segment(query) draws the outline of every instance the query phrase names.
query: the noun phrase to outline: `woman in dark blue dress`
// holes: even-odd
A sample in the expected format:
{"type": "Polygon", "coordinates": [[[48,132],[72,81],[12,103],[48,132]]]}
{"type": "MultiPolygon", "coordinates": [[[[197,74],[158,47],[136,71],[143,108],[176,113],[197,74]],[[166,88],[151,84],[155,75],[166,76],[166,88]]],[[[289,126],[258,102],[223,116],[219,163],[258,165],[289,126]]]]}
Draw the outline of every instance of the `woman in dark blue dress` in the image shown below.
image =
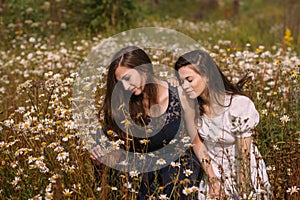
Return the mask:
{"type": "MultiPolygon", "coordinates": [[[[110,166],[113,159],[115,162],[113,168],[130,173],[135,169],[139,174],[140,185],[136,199],[149,199],[151,196],[158,197],[162,195],[171,199],[175,196],[179,199],[185,199],[190,198],[192,190],[199,186],[198,182],[202,171],[199,162],[194,154],[187,136],[182,126],[184,119],[178,88],[173,87],[166,82],[156,78],[153,71],[151,60],[143,50],[137,47],[131,46],[120,50],[113,58],[108,70],[107,81],[107,86],[103,109],[104,115],[104,131],[109,139],[116,142],[119,146],[108,156],[103,156],[101,147],[97,146],[92,152],[92,159],[100,161],[110,166]],[[120,163],[123,163],[122,168],[120,163]]],[[[193,195],[196,196],[197,192],[193,195]]]]}

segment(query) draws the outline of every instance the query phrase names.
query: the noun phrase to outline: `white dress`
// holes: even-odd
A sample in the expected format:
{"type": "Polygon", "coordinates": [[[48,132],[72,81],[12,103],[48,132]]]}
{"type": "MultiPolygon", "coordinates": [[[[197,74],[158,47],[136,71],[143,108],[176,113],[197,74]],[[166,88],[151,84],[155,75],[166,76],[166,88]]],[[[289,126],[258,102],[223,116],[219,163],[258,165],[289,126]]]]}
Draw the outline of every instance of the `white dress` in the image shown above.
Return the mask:
{"type": "MultiPolygon", "coordinates": [[[[248,97],[239,95],[233,95],[231,103],[229,107],[224,107],[223,113],[217,117],[209,118],[204,114],[201,120],[198,121],[198,131],[206,146],[209,154],[214,171],[217,177],[225,181],[221,188],[225,190],[226,196],[230,199],[238,199],[236,187],[236,177],[238,165],[237,160],[238,155],[236,142],[238,138],[250,137],[252,133],[251,130],[259,123],[259,115],[253,103],[248,97]]],[[[251,142],[250,153],[251,181],[254,188],[253,194],[255,199],[268,199],[267,195],[270,195],[270,185],[266,171],[266,166],[256,146],[251,142]],[[262,197],[263,192],[267,194],[262,197]]],[[[199,192],[199,199],[209,199],[209,188],[207,179],[204,175],[200,183],[199,192]]],[[[225,105],[229,105],[230,101],[230,96],[226,94],[225,105]]]]}

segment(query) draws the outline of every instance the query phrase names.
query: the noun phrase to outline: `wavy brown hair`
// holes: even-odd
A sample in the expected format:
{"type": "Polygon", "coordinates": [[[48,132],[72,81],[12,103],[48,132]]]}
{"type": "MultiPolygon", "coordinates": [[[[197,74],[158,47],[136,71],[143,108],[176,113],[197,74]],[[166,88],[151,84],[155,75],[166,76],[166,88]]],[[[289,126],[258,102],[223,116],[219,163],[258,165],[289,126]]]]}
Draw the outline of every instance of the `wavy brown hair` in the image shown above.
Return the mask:
{"type": "MultiPolygon", "coordinates": [[[[216,95],[223,93],[228,94],[232,96],[237,94],[242,95],[246,94],[241,90],[245,84],[249,79],[248,75],[246,75],[235,84],[231,83],[228,79],[222,72],[213,59],[206,51],[200,50],[194,50],[183,55],[179,57],[175,64],[175,68],[178,72],[179,69],[188,65],[192,65],[195,72],[200,74],[201,76],[205,76],[208,80],[208,86],[207,95],[210,95],[210,98],[215,98],[218,103],[216,95]]],[[[200,116],[203,116],[204,110],[203,106],[206,102],[201,97],[197,97],[199,105],[200,116]]],[[[226,107],[231,105],[231,99],[229,105],[225,105],[219,104],[226,107]]]]}

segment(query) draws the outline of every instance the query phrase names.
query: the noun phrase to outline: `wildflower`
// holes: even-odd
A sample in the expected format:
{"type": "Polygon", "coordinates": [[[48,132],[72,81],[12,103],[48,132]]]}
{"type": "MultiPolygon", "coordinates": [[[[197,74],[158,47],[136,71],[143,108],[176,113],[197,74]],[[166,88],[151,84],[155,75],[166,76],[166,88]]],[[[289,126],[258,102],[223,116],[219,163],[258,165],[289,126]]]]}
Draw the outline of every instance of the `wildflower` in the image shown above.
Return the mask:
{"type": "Polygon", "coordinates": [[[171,166],[174,167],[178,167],[179,169],[181,164],[178,162],[171,162],[171,166]]]}
{"type": "Polygon", "coordinates": [[[113,135],[116,133],[112,130],[109,130],[108,129],[107,134],[112,136],[113,135]]]}
{"type": "Polygon", "coordinates": [[[166,194],[160,194],[159,199],[164,200],[165,200],[169,199],[166,194]]]}
{"type": "Polygon", "coordinates": [[[187,143],[190,142],[190,137],[188,136],[186,136],[181,139],[181,140],[183,143],[187,143]]]}
{"type": "Polygon", "coordinates": [[[275,171],[276,168],[273,166],[274,167],[270,166],[267,166],[266,169],[268,171],[275,171]]]}
{"type": "Polygon", "coordinates": [[[111,187],[111,190],[116,191],[118,190],[117,187],[111,187]]]}
{"type": "Polygon", "coordinates": [[[164,71],[159,73],[161,74],[158,76],[163,77],[167,77],[168,75],[168,71],[164,71]]]}
{"type": "Polygon", "coordinates": [[[146,156],[144,155],[140,155],[139,158],[141,160],[145,160],[146,158],[146,156]]]}
{"type": "Polygon", "coordinates": [[[58,154],[57,159],[59,161],[65,160],[69,155],[69,153],[67,152],[62,152],[58,154]]]}
{"type": "MultiPolygon", "coordinates": [[[[188,144],[184,144],[184,147],[189,148],[191,148],[195,145],[191,143],[186,143],[188,144]]],[[[221,140],[219,139],[221,138],[217,138],[217,141],[221,140]]]]}
{"type": "Polygon", "coordinates": [[[18,165],[18,161],[15,161],[11,163],[11,166],[12,168],[16,168],[18,165]]]}
{"type": "Polygon", "coordinates": [[[30,164],[36,160],[36,158],[31,156],[29,156],[28,159],[28,164],[30,164]]]}
{"type": "Polygon", "coordinates": [[[124,144],[124,141],[120,140],[116,140],[118,141],[112,141],[110,142],[113,147],[117,150],[121,149],[120,148],[120,144],[124,144]]]}
{"type": "Polygon", "coordinates": [[[139,173],[137,170],[133,170],[135,171],[130,171],[129,173],[131,177],[138,177],[139,173]]]}
{"type": "Polygon", "coordinates": [[[49,144],[48,147],[53,148],[57,146],[58,144],[55,142],[53,142],[49,144]]]}
{"type": "Polygon", "coordinates": [[[138,141],[142,144],[146,144],[150,141],[147,139],[143,139],[138,141]]]}
{"type": "Polygon", "coordinates": [[[21,114],[25,112],[25,107],[19,106],[21,107],[17,107],[19,108],[14,111],[21,114]]]}
{"type": "Polygon", "coordinates": [[[126,188],[131,189],[132,187],[132,183],[128,182],[124,184],[126,188]]]}
{"type": "Polygon", "coordinates": [[[289,192],[291,196],[292,194],[298,192],[300,189],[296,186],[292,186],[292,187],[287,189],[286,191],[288,194],[289,192]]]}
{"type": "Polygon", "coordinates": [[[15,178],[11,183],[14,187],[21,181],[20,177],[16,176],[15,178]]]}
{"type": "Polygon", "coordinates": [[[45,189],[45,191],[48,192],[46,193],[51,192],[52,188],[52,183],[51,183],[47,185],[45,189]]]}
{"type": "Polygon", "coordinates": [[[193,185],[190,189],[194,192],[198,191],[198,187],[194,186],[193,185]]]}
{"type": "Polygon", "coordinates": [[[292,36],[291,30],[288,28],[286,28],[284,38],[284,40],[287,46],[290,46],[288,47],[292,46],[293,37],[292,36]]]}
{"type": "Polygon", "coordinates": [[[156,161],[156,165],[162,165],[166,164],[166,161],[162,158],[161,158],[156,161]]]}
{"type": "Polygon", "coordinates": [[[289,116],[285,115],[283,115],[280,119],[280,121],[284,124],[290,121],[290,120],[289,116]]]}
{"type": "Polygon", "coordinates": [[[187,170],[183,170],[185,171],[183,172],[187,177],[190,176],[193,172],[193,171],[189,169],[185,169],[187,170]]]}
{"type": "Polygon", "coordinates": [[[293,78],[297,78],[298,76],[298,75],[297,71],[293,70],[290,72],[293,78]]]}
{"type": "Polygon", "coordinates": [[[146,133],[152,133],[154,131],[150,128],[149,127],[146,131],[146,133]]]}
{"type": "Polygon", "coordinates": [[[291,168],[287,168],[287,173],[290,177],[291,173],[291,168]]]}
{"type": "Polygon", "coordinates": [[[131,122],[127,119],[126,119],[121,122],[121,123],[125,125],[125,127],[129,127],[131,124],[131,122]]]}
{"type": "Polygon", "coordinates": [[[27,199],[29,200],[42,200],[43,198],[39,193],[38,195],[36,195],[32,198],[27,199]]]}
{"type": "Polygon", "coordinates": [[[27,129],[30,127],[31,123],[30,121],[25,121],[21,126],[22,128],[27,129]]]}
{"type": "Polygon", "coordinates": [[[190,188],[185,187],[182,192],[184,192],[182,193],[186,195],[186,196],[190,194],[191,192],[192,194],[192,189],[190,188]]]}
{"type": "Polygon", "coordinates": [[[153,157],[151,158],[156,157],[154,153],[150,152],[149,154],[148,152],[148,156],[153,157]]]}
{"type": "Polygon", "coordinates": [[[55,148],[54,151],[57,152],[61,152],[65,149],[63,147],[59,146],[55,148]]]}
{"type": "Polygon", "coordinates": [[[64,124],[66,128],[73,129],[75,128],[75,124],[74,121],[70,121],[72,120],[65,122],[65,124],[64,124]]]}
{"type": "Polygon", "coordinates": [[[273,145],[273,149],[276,150],[280,150],[278,146],[279,145],[274,144],[276,145],[273,145]]]}
{"type": "Polygon", "coordinates": [[[47,192],[45,195],[45,200],[49,200],[53,199],[54,193],[52,192],[47,192]]]}
{"type": "Polygon", "coordinates": [[[5,120],[4,123],[5,126],[9,127],[14,124],[14,120],[12,119],[8,120],[5,120]]]}
{"type": "Polygon", "coordinates": [[[47,179],[52,183],[56,183],[56,179],[57,179],[61,176],[59,174],[55,174],[51,177],[47,179]]]}
{"type": "Polygon", "coordinates": [[[73,135],[67,134],[66,135],[66,136],[62,138],[62,141],[66,142],[67,141],[71,138],[73,137],[73,135]]]}
{"type": "Polygon", "coordinates": [[[37,126],[37,130],[40,131],[44,130],[44,126],[42,124],[38,124],[37,126]]]}
{"type": "Polygon", "coordinates": [[[171,144],[175,144],[177,141],[177,139],[173,139],[168,143],[171,144]]]}
{"type": "Polygon", "coordinates": [[[53,74],[53,73],[54,72],[51,71],[47,72],[44,74],[45,78],[51,77],[53,74]]]}
{"type": "Polygon", "coordinates": [[[64,195],[70,197],[68,196],[72,196],[70,195],[74,192],[69,190],[70,189],[64,189],[64,192],[63,190],[64,195]]]}
{"type": "Polygon", "coordinates": [[[39,168],[40,172],[44,173],[49,172],[49,170],[46,166],[46,164],[42,161],[36,160],[35,163],[35,165],[39,168]]]}
{"type": "Polygon", "coordinates": [[[104,143],[108,140],[106,136],[102,135],[100,139],[99,138],[99,142],[102,144],[106,144],[104,143]]]}
{"type": "Polygon", "coordinates": [[[101,191],[101,187],[97,187],[96,189],[98,192],[101,191]]]}

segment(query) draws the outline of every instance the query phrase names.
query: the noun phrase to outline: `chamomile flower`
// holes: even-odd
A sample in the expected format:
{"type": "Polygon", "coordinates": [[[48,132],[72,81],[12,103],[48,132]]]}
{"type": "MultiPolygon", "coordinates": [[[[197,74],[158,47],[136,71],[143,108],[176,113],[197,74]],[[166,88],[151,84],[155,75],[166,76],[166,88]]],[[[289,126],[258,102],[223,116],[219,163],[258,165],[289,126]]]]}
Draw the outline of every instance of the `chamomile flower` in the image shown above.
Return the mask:
{"type": "Polygon", "coordinates": [[[176,167],[180,168],[181,163],[179,162],[171,162],[171,166],[174,167],[176,167]]]}
{"type": "Polygon", "coordinates": [[[74,192],[69,190],[69,189],[64,189],[63,194],[68,197],[72,195],[71,194],[74,192]]]}
{"type": "Polygon", "coordinates": [[[20,181],[21,181],[20,177],[16,176],[12,182],[11,183],[15,188],[20,181]]]}
{"type": "Polygon", "coordinates": [[[138,177],[139,173],[137,170],[133,170],[135,171],[130,171],[129,173],[130,177],[138,177]]]}
{"type": "Polygon", "coordinates": [[[111,190],[116,191],[118,190],[118,188],[113,186],[112,188],[111,186],[111,190]]]}
{"type": "Polygon", "coordinates": [[[183,194],[187,196],[193,192],[194,191],[190,188],[185,187],[182,192],[183,192],[183,194]]]}
{"type": "Polygon", "coordinates": [[[192,174],[193,174],[193,171],[189,169],[186,169],[186,171],[185,169],[183,173],[188,177],[192,174]]]}
{"type": "Polygon", "coordinates": [[[156,161],[156,165],[162,165],[166,164],[166,161],[162,158],[161,158],[156,161]]]}
{"type": "Polygon", "coordinates": [[[60,152],[59,154],[58,152],[57,159],[58,161],[62,161],[67,159],[69,157],[69,153],[67,152],[60,152]]]}
{"type": "Polygon", "coordinates": [[[186,136],[181,139],[181,140],[183,143],[187,143],[190,142],[190,137],[188,136],[186,136]]]}
{"type": "Polygon", "coordinates": [[[283,115],[280,119],[280,121],[284,124],[290,121],[290,120],[289,116],[285,115],[283,115]]]}
{"type": "Polygon", "coordinates": [[[166,194],[160,194],[159,199],[164,200],[168,200],[169,199],[166,194]]]}
{"type": "Polygon", "coordinates": [[[296,186],[292,186],[292,187],[287,189],[286,192],[290,194],[291,196],[293,193],[297,193],[300,189],[300,188],[299,188],[296,186]]]}

